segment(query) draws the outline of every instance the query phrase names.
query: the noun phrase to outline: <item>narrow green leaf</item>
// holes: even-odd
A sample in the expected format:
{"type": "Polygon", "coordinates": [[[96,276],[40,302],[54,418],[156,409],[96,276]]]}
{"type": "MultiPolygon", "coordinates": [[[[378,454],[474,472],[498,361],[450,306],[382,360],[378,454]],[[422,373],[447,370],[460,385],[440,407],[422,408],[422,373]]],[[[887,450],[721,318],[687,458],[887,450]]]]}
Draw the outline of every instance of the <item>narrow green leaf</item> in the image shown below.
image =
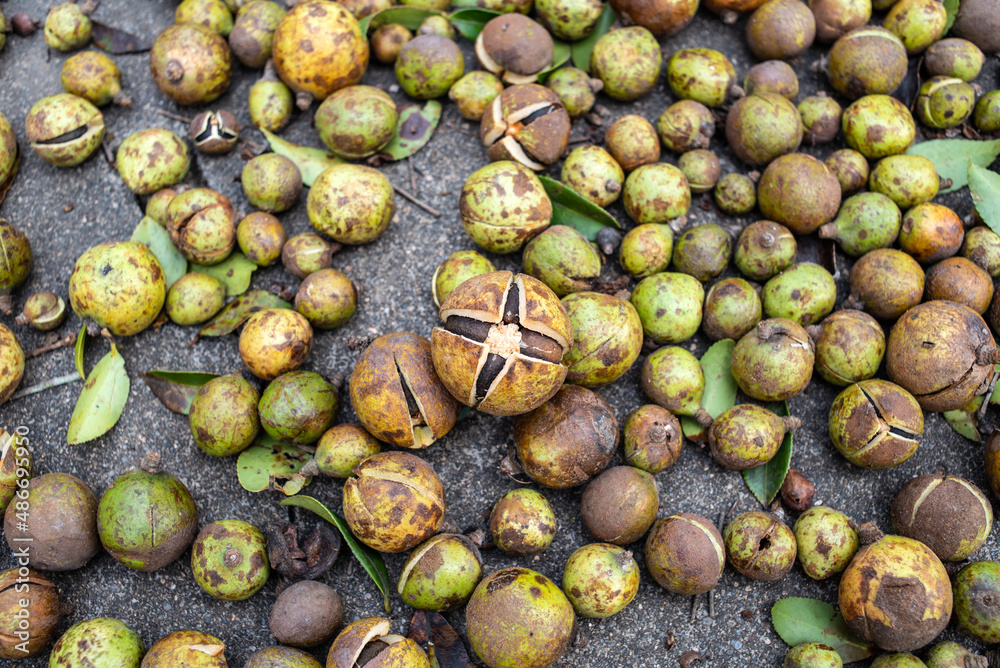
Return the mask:
{"type": "MultiPolygon", "coordinates": [[[[467,39],[474,42],[485,25],[485,24],[501,13],[491,10],[476,8],[474,2],[469,8],[461,9],[451,13],[448,18],[455,29],[467,39]]],[[[453,2],[452,6],[461,6],[457,3],[453,2]]]]}
{"type": "MultiPolygon", "coordinates": [[[[751,469],[747,469],[742,472],[745,483],[752,493],[766,508],[770,505],[779,492],[789,469],[793,447],[793,438],[792,431],[787,431],[777,452],[771,460],[764,464],[751,469]]],[[[783,416],[789,415],[787,403],[783,401],[769,404],[767,408],[778,415],[783,416]]]]}
{"type": "Polygon", "coordinates": [[[995,232],[1000,233],[1000,174],[975,164],[970,164],[968,168],[968,178],[971,194],[976,211],[987,225],[995,232]]]}
{"type": "MultiPolygon", "coordinates": [[[[731,372],[731,364],[732,352],[735,347],[735,340],[725,339],[716,342],[703,354],[700,362],[705,379],[705,387],[701,400],[701,406],[713,419],[734,405],[738,388],[731,372]]],[[[683,435],[690,440],[703,441],[707,439],[707,429],[692,417],[682,416],[681,420],[683,435]]]]}
{"type": "Polygon", "coordinates": [[[255,312],[269,308],[292,308],[291,304],[284,300],[263,290],[252,290],[233,300],[198,332],[196,339],[202,336],[222,336],[233,332],[255,312]]]}
{"type": "Polygon", "coordinates": [[[308,187],[312,185],[316,178],[327,169],[333,166],[345,163],[342,159],[325,150],[316,148],[298,145],[287,141],[260,127],[261,131],[265,136],[273,152],[288,158],[294,163],[299,170],[302,177],[303,184],[308,187]]]}
{"type": "Polygon", "coordinates": [[[414,154],[426,145],[430,140],[440,121],[442,110],[440,102],[433,100],[428,100],[423,108],[416,105],[407,106],[400,112],[395,133],[386,146],[380,151],[380,156],[388,160],[396,161],[404,159],[414,154]]]}
{"type": "Polygon", "coordinates": [[[946,11],[946,17],[947,17],[945,29],[941,36],[942,39],[947,35],[956,20],[960,2],[960,0],[944,0],[943,5],[946,11]]]}
{"type": "Polygon", "coordinates": [[[84,322],[78,335],[77,338],[74,349],[74,362],[80,377],[86,380],[86,374],[84,368],[84,352],[87,333],[87,323],[84,322]]]}
{"type": "Polygon", "coordinates": [[[388,8],[370,15],[359,21],[359,27],[362,34],[367,36],[369,32],[391,23],[400,24],[411,30],[416,30],[427,17],[434,16],[447,16],[439,11],[412,6],[398,6],[388,8]]]}
{"type": "Polygon", "coordinates": [[[856,637],[849,629],[841,614],[828,603],[814,599],[795,597],[787,597],[776,602],[771,611],[772,622],[778,635],[791,647],[808,642],[821,642],[834,648],[840,656],[844,664],[860,661],[874,655],[875,646],[856,637]]]}
{"type": "MultiPolygon", "coordinates": [[[[978,428],[978,413],[984,400],[984,396],[976,396],[969,403],[961,408],[943,413],[943,417],[953,430],[962,436],[977,443],[982,441],[978,428]]],[[[996,387],[993,393],[996,394],[996,387]]]]}
{"type": "Polygon", "coordinates": [[[67,444],[74,445],[83,443],[93,440],[109,431],[118,421],[124,409],[129,393],[130,383],[122,357],[118,352],[116,347],[112,342],[111,350],[93,369],[87,379],[71,416],[67,433],[67,444]]]}
{"type": "Polygon", "coordinates": [[[313,457],[311,453],[295,445],[277,442],[264,434],[238,456],[237,471],[239,482],[244,489],[256,493],[271,489],[282,492],[289,496],[295,494],[312,480],[299,472],[313,457]]]}
{"type": "Polygon", "coordinates": [[[386,614],[391,614],[391,607],[389,598],[390,586],[389,576],[381,554],[360,542],[351,532],[345,520],[341,517],[327,508],[321,502],[314,498],[302,495],[296,495],[283,500],[279,505],[286,506],[291,505],[307,509],[316,514],[335,526],[339,530],[355,557],[368,573],[383,594],[386,614]]]}
{"type": "Polygon", "coordinates": [[[607,33],[616,20],[617,16],[609,3],[605,3],[603,11],[590,34],[584,38],[572,44],[572,56],[574,65],[580,69],[590,73],[590,59],[595,44],[600,37],[607,33]]]}
{"type": "Polygon", "coordinates": [[[987,141],[962,139],[935,139],[911,146],[905,153],[924,156],[932,162],[941,179],[951,180],[951,185],[947,188],[942,188],[939,193],[947,193],[960,189],[968,184],[968,166],[970,162],[981,167],[989,166],[1000,154],[1000,139],[987,141]]]}
{"type": "Polygon", "coordinates": [[[570,45],[559,40],[553,40],[554,44],[553,57],[552,65],[544,70],[538,73],[537,77],[539,83],[544,83],[550,74],[559,68],[569,60],[571,55],[571,49],[570,45]]]}
{"type": "Polygon", "coordinates": [[[597,233],[605,227],[614,227],[620,229],[619,223],[606,210],[584,198],[569,187],[556,180],[544,175],[538,175],[552,203],[553,210],[552,225],[567,225],[574,228],[591,241],[595,240],[597,233]]]}
{"type": "Polygon", "coordinates": [[[249,287],[252,274],[259,267],[240,252],[235,252],[222,262],[211,266],[196,265],[192,264],[190,268],[192,272],[203,273],[214,277],[226,285],[226,297],[233,297],[245,293],[249,287]]]}
{"type": "Polygon", "coordinates": [[[163,271],[167,289],[171,287],[174,282],[186,273],[188,265],[187,261],[174,245],[167,231],[150,217],[146,216],[140,222],[131,236],[131,241],[140,242],[147,246],[158,260],[163,271]]]}
{"type": "Polygon", "coordinates": [[[141,375],[151,391],[161,402],[167,408],[173,412],[188,416],[191,403],[195,395],[204,384],[218,376],[217,374],[198,372],[151,370],[141,375]]]}

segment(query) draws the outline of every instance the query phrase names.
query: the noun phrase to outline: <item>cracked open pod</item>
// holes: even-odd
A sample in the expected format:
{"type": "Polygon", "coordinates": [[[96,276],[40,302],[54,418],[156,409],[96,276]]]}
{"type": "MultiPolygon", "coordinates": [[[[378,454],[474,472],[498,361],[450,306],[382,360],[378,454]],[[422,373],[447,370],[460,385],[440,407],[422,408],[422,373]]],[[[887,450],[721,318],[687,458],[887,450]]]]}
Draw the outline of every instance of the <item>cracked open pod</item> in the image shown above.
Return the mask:
{"type": "Polygon", "coordinates": [[[459,204],[460,217],[464,229],[473,241],[489,252],[508,253],[520,250],[526,242],[550,225],[553,210],[552,205],[541,182],[535,174],[517,162],[503,160],[486,165],[468,177],[463,186],[459,204]]]}
{"type": "Polygon", "coordinates": [[[475,53],[482,67],[510,84],[523,84],[536,82],[538,73],[552,66],[554,48],[552,37],[544,27],[535,21],[519,13],[509,13],[497,16],[485,24],[475,41],[475,53]]]}
{"type": "Polygon", "coordinates": [[[378,338],[365,349],[355,366],[350,382],[351,402],[359,418],[367,430],[378,439],[399,447],[410,448],[424,448],[449,432],[456,420],[458,406],[436,375],[431,356],[431,343],[425,338],[411,333],[393,333],[378,338]]]}
{"type": "Polygon", "coordinates": [[[326,668],[430,668],[430,664],[425,653],[414,641],[395,634],[389,634],[390,626],[389,620],[377,617],[361,618],[350,624],[339,634],[328,652],[326,663],[326,668]]]}
{"type": "Polygon", "coordinates": [[[445,323],[432,331],[431,348],[434,366],[443,384],[458,401],[493,415],[519,415],[537,408],[557,392],[567,375],[567,369],[560,361],[573,345],[572,328],[566,310],[552,291],[538,280],[524,274],[497,271],[471,279],[456,288],[442,306],[440,316],[445,323]]]}
{"type": "Polygon", "coordinates": [[[528,83],[509,87],[496,97],[483,115],[480,127],[480,135],[490,161],[513,160],[536,171],[542,170],[559,160],[565,152],[568,145],[571,121],[569,115],[556,93],[541,85],[528,83]]]}
{"type": "Polygon", "coordinates": [[[25,132],[32,148],[43,160],[58,167],[70,167],[82,163],[98,148],[105,135],[105,124],[102,113],[86,99],[67,93],[63,93],[41,99],[32,106],[25,120],[25,132]]]}
{"type": "Polygon", "coordinates": [[[343,488],[343,508],[345,518],[353,534],[366,545],[381,552],[396,553],[410,549],[434,535],[442,525],[445,509],[445,497],[442,482],[430,464],[415,455],[405,452],[391,451],[377,454],[362,460],[353,470],[354,477],[348,479],[343,488]]]}

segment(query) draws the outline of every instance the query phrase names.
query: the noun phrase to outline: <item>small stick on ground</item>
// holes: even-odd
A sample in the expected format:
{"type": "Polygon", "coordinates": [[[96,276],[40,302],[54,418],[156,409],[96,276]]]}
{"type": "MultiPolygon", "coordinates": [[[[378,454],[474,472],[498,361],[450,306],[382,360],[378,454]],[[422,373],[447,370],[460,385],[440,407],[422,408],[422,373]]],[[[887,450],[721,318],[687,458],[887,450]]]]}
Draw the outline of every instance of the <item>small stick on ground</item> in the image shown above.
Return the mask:
{"type": "Polygon", "coordinates": [[[690,623],[694,624],[697,620],[697,612],[701,598],[701,594],[697,594],[693,596],[691,611],[690,616],[690,623]]]}
{"type": "Polygon", "coordinates": [[[38,393],[48,389],[83,380],[75,370],[73,373],[58,377],[20,390],[10,397],[10,402],[20,398],[38,393]]]}
{"type": "Polygon", "coordinates": [[[417,181],[412,161],[412,156],[408,156],[407,159],[408,172],[409,172],[410,187],[414,194],[419,197],[420,194],[419,185],[417,181]]]}
{"type": "Polygon", "coordinates": [[[106,140],[102,140],[101,145],[104,155],[108,163],[111,167],[116,169],[116,162],[115,157],[112,153],[110,148],[106,140]]]}
{"type": "Polygon", "coordinates": [[[192,123],[192,119],[161,109],[155,109],[155,111],[161,115],[174,120],[188,124],[192,123]]]}
{"type": "Polygon", "coordinates": [[[394,190],[406,199],[427,212],[436,217],[440,217],[442,215],[440,211],[423,202],[407,191],[397,185],[393,185],[394,190]]]}
{"type": "Polygon", "coordinates": [[[28,359],[65,347],[74,345],[76,341],[76,333],[70,333],[65,336],[52,342],[43,345],[26,353],[24,358],[28,359]]]}

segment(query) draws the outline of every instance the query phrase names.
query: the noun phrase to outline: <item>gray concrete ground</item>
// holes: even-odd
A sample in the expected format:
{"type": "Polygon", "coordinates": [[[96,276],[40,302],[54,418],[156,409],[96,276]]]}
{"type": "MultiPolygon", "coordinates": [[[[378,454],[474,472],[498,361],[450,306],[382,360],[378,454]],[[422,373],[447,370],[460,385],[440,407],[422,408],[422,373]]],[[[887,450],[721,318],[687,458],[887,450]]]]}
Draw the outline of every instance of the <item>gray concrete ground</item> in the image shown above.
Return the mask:
{"type": "MultiPolygon", "coordinates": [[[[197,502],[203,523],[235,517],[263,525],[288,518],[277,493],[251,494],[239,487],[234,458],[212,459],[194,447],[185,418],[165,410],[138,376],[152,368],[226,373],[241,371],[235,335],[189,344],[194,330],[169,325],[122,340],[119,345],[133,383],[121,422],[106,436],[82,446],[66,446],[66,427],[81,385],[65,386],[7,404],[0,409],[0,425],[28,427],[39,472],[67,471],[87,481],[98,494],[151,449],[162,453],[165,466],[187,484],[197,502]]],[[[333,264],[355,280],[363,295],[357,315],[338,331],[319,333],[305,367],[326,374],[349,373],[358,355],[344,344],[348,338],[408,330],[427,336],[438,319],[427,287],[436,265],[452,251],[474,247],[457,222],[457,198],[466,175],[487,162],[471,125],[447,102],[443,122],[431,143],[412,159],[412,177],[406,164],[384,166],[383,172],[398,185],[416,184],[421,199],[444,212],[438,219],[400,198],[394,223],[376,243],[340,252],[333,264]]],[[[581,621],[586,646],[570,648],[557,667],[674,667],[686,650],[700,650],[705,666],[779,666],[787,648],[770,626],[769,608],[784,595],[809,596],[836,603],[837,581],[813,582],[796,566],[786,578],[771,584],[750,581],[728,568],[716,591],[714,619],[702,605],[691,622],[691,598],[666,593],[644,572],[638,597],[623,613],[603,621],[581,621]]],[[[80,571],[52,575],[64,598],[76,607],[61,628],[92,616],[115,616],[137,629],[148,646],[167,632],[188,627],[215,634],[227,642],[230,665],[241,666],[253,651],[274,643],[266,625],[279,578],[248,601],[227,604],[202,593],[191,576],[188,555],[154,574],[132,572],[102,552],[80,571]]],[[[28,149],[20,173],[0,212],[30,236],[36,264],[28,283],[14,296],[17,308],[34,291],[51,290],[66,296],[68,279],[77,256],[94,243],[127,239],[142,215],[142,202],[130,193],[100,153],[75,169],[60,170],[44,163],[28,149]]],[[[955,435],[939,415],[928,415],[923,443],[913,459],[893,470],[869,473],[851,466],[835,453],[827,434],[827,409],[837,390],[818,379],[789,406],[804,422],[795,439],[794,464],[816,483],[816,500],[843,510],[858,521],[873,520],[887,529],[889,502],[902,483],[915,475],[945,469],[988,489],[982,466],[982,447],[955,435]]],[[[482,510],[516,484],[496,468],[511,438],[511,420],[475,415],[423,453],[446,484],[448,511],[463,528],[481,525],[482,510]]],[[[687,443],[678,464],[658,476],[662,515],[685,511],[716,517],[735,500],[737,512],[760,508],[737,473],[721,469],[698,446],[687,443]]],[[[25,150],[24,118],[38,98],[60,92],[59,73],[67,54],[47,53],[40,31],[28,39],[10,35],[0,58],[0,110],[10,119],[25,150]]],[[[173,106],[152,84],[146,54],[117,56],[133,107],[104,109],[111,146],[143,127],[165,127],[183,134],[187,128],[156,113],[158,109],[191,116],[201,110],[173,106]]],[[[581,489],[546,492],[560,523],[553,547],[531,561],[514,559],[492,551],[485,554],[486,572],[520,563],[559,581],[566,557],[588,541],[578,517],[581,489]]],[[[664,43],[666,53],[688,46],[712,46],[729,53],[741,77],[754,62],[741,41],[746,20],[728,27],[703,9],[692,26],[664,43]]],[[[171,23],[176,1],[104,0],[93,17],[137,34],[154,35],[171,23]]],[[[382,613],[377,588],[346,554],[324,578],[345,598],[348,620],[382,613]]],[[[196,156],[186,183],[221,190],[242,213],[251,210],[237,181],[244,162],[237,152],[221,157],[196,156]]],[[[599,391],[611,402],[620,421],[644,400],[638,385],[638,364],[619,381],[599,391]]],[[[612,118],[634,112],[653,120],[673,100],[663,80],[652,94],[630,105],[599,99],[612,118]]],[[[229,91],[210,107],[230,110],[247,125],[247,93],[259,73],[238,67],[229,91]]],[[[73,371],[71,349],[29,360],[23,387],[73,371]]],[[[297,114],[282,136],[298,143],[320,145],[309,114],[297,114]]],[[[825,83],[809,68],[822,51],[816,47],[796,63],[805,96],[825,83]]],[[[268,289],[275,284],[294,289],[298,283],[279,267],[256,272],[252,287],[268,289]]],[[[691,209],[694,223],[717,221],[735,232],[756,218],[730,219],[696,205],[691,209]]],[[[318,479],[306,490],[339,511],[341,484],[318,479]]],[[[35,0],[9,0],[0,6],[7,17],[21,10],[43,19],[49,4],[35,0]]],[[[290,235],[309,230],[304,198],[281,218],[290,235]]],[[[712,143],[728,171],[749,171],[728,153],[721,128],[712,143]]],[[[390,67],[372,65],[364,81],[388,88],[395,82],[390,67]]],[[[42,336],[5,318],[28,351],[39,345],[42,336]]],[[[411,612],[393,596],[393,631],[405,632],[411,612]]],[[[104,340],[90,339],[85,359],[89,369],[108,351],[104,340]]],[[[971,201],[966,190],[941,200],[967,215],[971,201]]],[[[993,58],[978,82],[987,90],[997,86],[997,65],[993,58]]],[[[975,558],[997,558],[1000,545],[995,533],[975,558]]],[[[943,636],[983,649],[952,624],[943,636]]],[[[846,257],[840,256],[839,300],[845,298],[846,257]]],[[[492,258],[500,268],[517,269],[518,256],[492,258]]],[[[392,578],[399,576],[403,556],[386,557],[392,578]]],[[[447,618],[464,635],[464,614],[456,611],[447,618]]],[[[59,333],[77,332],[81,322],[72,315],[59,333]]],[[[699,355],[708,345],[700,336],[686,344],[699,355]]],[[[337,420],[355,421],[348,399],[337,420]]],[[[8,548],[0,549],[0,568],[13,565],[8,548]]],[[[46,666],[45,654],[17,666],[46,666]]],[[[619,275],[615,260],[606,264],[606,278],[619,275]]],[[[611,210],[622,223],[629,224],[619,204],[611,210]]],[[[642,566],[642,542],[631,547],[642,566]]],[[[259,143],[263,138],[253,129],[244,135],[259,143]]],[[[476,64],[466,42],[466,66],[476,64]]],[[[407,103],[402,93],[392,90],[397,103],[407,103]]],[[[578,120],[574,137],[588,129],[578,120]]],[[[832,149],[803,149],[821,156],[832,149]]]]}

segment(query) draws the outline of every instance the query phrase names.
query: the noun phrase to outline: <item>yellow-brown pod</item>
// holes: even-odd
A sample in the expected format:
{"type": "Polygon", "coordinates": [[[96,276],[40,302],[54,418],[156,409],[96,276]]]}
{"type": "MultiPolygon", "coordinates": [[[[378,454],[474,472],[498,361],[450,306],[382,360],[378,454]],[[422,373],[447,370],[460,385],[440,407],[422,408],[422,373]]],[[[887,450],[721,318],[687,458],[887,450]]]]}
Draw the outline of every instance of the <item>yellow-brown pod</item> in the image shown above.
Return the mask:
{"type": "Polygon", "coordinates": [[[431,668],[425,652],[413,640],[389,633],[391,623],[384,618],[371,617],[360,619],[348,625],[336,638],[327,655],[326,668],[416,668],[431,668]]]}

